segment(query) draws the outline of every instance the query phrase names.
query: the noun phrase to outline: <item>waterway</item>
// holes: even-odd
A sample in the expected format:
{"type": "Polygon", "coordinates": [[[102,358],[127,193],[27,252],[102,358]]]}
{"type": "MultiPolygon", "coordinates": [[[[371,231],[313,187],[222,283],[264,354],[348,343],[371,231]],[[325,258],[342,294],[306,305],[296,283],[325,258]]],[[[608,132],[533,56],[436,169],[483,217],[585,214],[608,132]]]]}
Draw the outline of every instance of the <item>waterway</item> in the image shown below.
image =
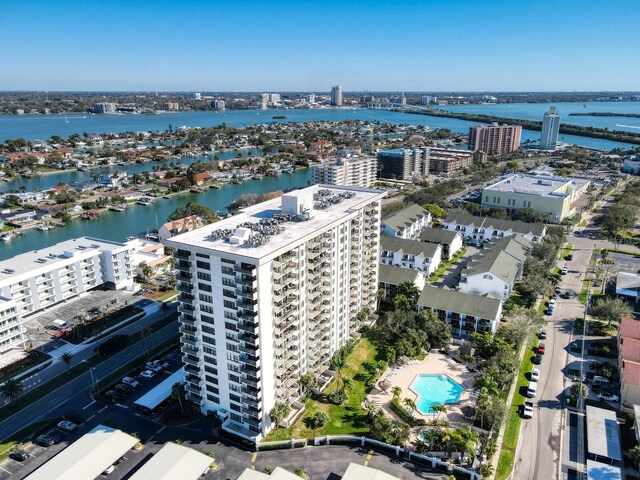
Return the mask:
{"type": "Polygon", "coordinates": [[[229,184],[219,189],[210,189],[198,194],[188,193],[177,195],[169,199],[158,199],[152,206],[130,205],[127,212],[105,211],[94,221],[75,220],[68,222],[65,226],[55,228],[46,232],[32,229],[8,242],[0,242],[0,261],[28,251],[35,250],[66,240],[83,236],[89,236],[117,241],[121,241],[130,236],[136,236],[149,232],[165,223],[168,217],[176,208],[190,201],[196,201],[216,211],[226,211],[227,206],[243,194],[248,193],[260,194],[280,190],[287,190],[306,186],[312,178],[312,169],[302,169],[290,174],[282,174],[276,177],[265,177],[261,180],[249,180],[242,184],[229,184]]]}
{"type": "MultiPolygon", "coordinates": [[[[49,189],[61,183],[67,184],[74,182],[91,181],[93,175],[116,170],[125,171],[130,175],[144,171],[152,171],[153,165],[162,165],[158,162],[150,162],[143,164],[139,164],[135,163],[122,166],[118,165],[91,169],[90,171],[64,170],[44,174],[42,177],[30,178],[19,178],[0,184],[0,193],[12,190],[15,191],[23,187],[26,191],[43,190],[49,189]]],[[[214,152],[208,156],[185,157],[173,160],[169,160],[167,164],[172,162],[185,165],[189,165],[198,161],[210,161],[215,155],[221,160],[228,160],[236,158],[238,153],[241,153],[244,157],[261,155],[262,151],[257,149],[244,149],[236,151],[214,152]]]]}
{"type": "Polygon", "coordinates": [[[565,102],[563,103],[530,103],[506,104],[456,105],[435,107],[440,109],[456,112],[492,115],[502,117],[538,121],[542,121],[544,113],[554,106],[558,109],[561,116],[561,123],[588,127],[607,128],[611,130],[616,130],[640,133],[640,118],[620,117],[569,116],[570,113],[587,113],[602,112],[623,114],[628,113],[640,114],[640,102],[593,102],[587,103],[565,102]]]}
{"type": "MultiPolygon", "coordinates": [[[[443,117],[437,117],[379,110],[355,109],[311,109],[307,110],[240,110],[220,112],[208,111],[171,113],[152,115],[42,115],[0,116],[0,141],[22,137],[28,140],[47,139],[54,135],[67,137],[75,133],[118,133],[130,131],[166,131],[170,124],[175,128],[183,126],[199,126],[204,127],[225,124],[238,127],[267,123],[358,120],[367,121],[379,121],[384,123],[426,125],[433,129],[445,128],[457,133],[468,133],[469,127],[478,123],[443,117]],[[273,120],[273,116],[286,115],[286,119],[273,120]]],[[[559,141],[604,150],[610,150],[614,148],[633,148],[637,146],[620,142],[570,135],[561,135],[559,141]]],[[[509,107],[502,105],[498,106],[516,111],[529,112],[527,118],[542,120],[542,113],[548,108],[548,104],[513,104],[509,107]]],[[[572,124],[574,119],[595,126],[600,125],[607,120],[599,117],[563,117],[563,122],[572,124]]],[[[522,140],[539,140],[539,132],[523,130],[522,140]]],[[[617,102],[599,102],[594,104],[607,111],[617,105],[617,102]]],[[[629,112],[638,111],[637,106],[640,102],[623,102],[629,112]]],[[[578,104],[556,104],[563,114],[563,105],[576,105],[578,104]]],[[[492,106],[474,105],[467,108],[483,108],[492,106]]],[[[633,125],[640,122],[629,123],[632,119],[625,119],[624,124],[633,125]]],[[[501,115],[516,118],[526,118],[505,114],[501,115]]],[[[462,106],[449,108],[466,108],[462,106]]],[[[617,123],[610,120],[611,125],[617,123]]]]}

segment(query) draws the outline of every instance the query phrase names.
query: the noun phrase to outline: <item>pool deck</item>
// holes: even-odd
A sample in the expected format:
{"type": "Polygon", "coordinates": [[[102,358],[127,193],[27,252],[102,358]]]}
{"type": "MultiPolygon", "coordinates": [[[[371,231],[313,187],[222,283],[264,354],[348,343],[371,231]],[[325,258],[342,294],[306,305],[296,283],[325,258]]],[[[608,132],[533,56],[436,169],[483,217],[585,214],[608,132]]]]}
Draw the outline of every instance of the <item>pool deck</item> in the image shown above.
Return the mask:
{"type": "MultiPolygon", "coordinates": [[[[440,419],[446,419],[454,425],[466,425],[470,422],[465,420],[461,407],[472,402],[473,386],[476,374],[469,372],[465,366],[454,361],[450,357],[436,352],[433,352],[426,356],[424,360],[398,367],[391,367],[385,371],[377,385],[372,390],[368,396],[368,400],[376,406],[383,409],[390,417],[396,417],[387,406],[392,399],[391,387],[385,391],[380,389],[379,384],[386,379],[393,386],[399,386],[402,390],[400,401],[408,397],[417,403],[418,395],[409,388],[417,375],[429,374],[438,375],[446,375],[464,387],[464,391],[461,394],[459,402],[455,404],[447,404],[447,415],[441,414],[440,419]]],[[[435,414],[422,414],[418,411],[414,411],[413,415],[417,418],[423,418],[426,422],[435,419],[435,414]]]]}

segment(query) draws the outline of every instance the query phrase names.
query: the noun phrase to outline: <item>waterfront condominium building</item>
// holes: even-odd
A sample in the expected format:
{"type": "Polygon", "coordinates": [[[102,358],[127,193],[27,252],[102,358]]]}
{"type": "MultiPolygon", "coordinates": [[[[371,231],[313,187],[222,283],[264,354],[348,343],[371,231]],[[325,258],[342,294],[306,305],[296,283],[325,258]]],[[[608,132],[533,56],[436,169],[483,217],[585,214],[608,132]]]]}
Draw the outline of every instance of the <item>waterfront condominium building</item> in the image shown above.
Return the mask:
{"type": "Polygon", "coordinates": [[[544,114],[540,142],[540,148],[546,150],[556,150],[557,139],[559,131],[560,121],[560,116],[555,107],[550,107],[549,111],[544,114]]]}
{"type": "Polygon", "coordinates": [[[0,346],[0,351],[23,340],[14,335],[11,342],[3,344],[2,312],[14,309],[20,319],[100,286],[115,289],[133,289],[133,278],[134,266],[131,261],[132,247],[126,244],[87,237],[81,237],[38,250],[25,253],[0,262],[0,346]]]}
{"type": "Polygon", "coordinates": [[[522,127],[518,125],[512,125],[493,123],[489,125],[470,126],[469,133],[468,149],[472,151],[480,151],[490,155],[510,152],[519,149],[521,141],[522,127]]]}
{"type": "Polygon", "coordinates": [[[331,99],[330,101],[331,105],[337,106],[341,106],[342,104],[342,87],[341,85],[337,85],[331,88],[331,99]]]}
{"type": "Polygon", "coordinates": [[[116,103],[101,102],[99,103],[94,103],[93,110],[94,113],[101,114],[115,114],[116,112],[116,103]]]}
{"type": "Polygon", "coordinates": [[[374,157],[353,157],[349,158],[339,158],[334,162],[317,165],[313,169],[315,183],[340,186],[351,186],[367,188],[371,186],[376,180],[377,168],[377,159],[374,157]]]}
{"type": "Polygon", "coordinates": [[[246,438],[258,440],[274,426],[268,414],[277,402],[295,406],[303,392],[300,383],[301,374],[310,373],[319,376],[328,370],[332,355],[349,340],[360,326],[357,314],[364,308],[375,310],[378,279],[381,201],[385,192],[352,187],[331,187],[314,185],[244,209],[239,214],[167,240],[175,253],[181,317],[181,339],[188,397],[199,404],[203,412],[214,412],[225,417],[224,428],[246,438]]]}
{"type": "Polygon", "coordinates": [[[429,160],[427,152],[427,148],[418,148],[414,149],[408,148],[397,148],[395,149],[378,152],[377,157],[380,177],[404,180],[411,180],[416,176],[423,176],[428,174],[430,169],[429,160]]]}

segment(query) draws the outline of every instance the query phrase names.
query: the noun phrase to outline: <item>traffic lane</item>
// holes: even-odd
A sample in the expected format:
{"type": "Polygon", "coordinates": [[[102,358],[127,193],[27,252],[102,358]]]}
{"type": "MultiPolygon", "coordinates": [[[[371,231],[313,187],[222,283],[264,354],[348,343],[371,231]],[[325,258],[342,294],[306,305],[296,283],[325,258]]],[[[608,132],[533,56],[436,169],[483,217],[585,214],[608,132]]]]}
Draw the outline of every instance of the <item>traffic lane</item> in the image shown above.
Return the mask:
{"type": "MultiPolygon", "coordinates": [[[[7,438],[13,433],[48,415],[59,406],[58,410],[70,400],[76,400],[81,396],[87,403],[91,400],[89,394],[91,386],[91,375],[89,371],[85,373],[33,403],[0,423],[0,438],[7,438]]],[[[102,379],[121,366],[144,354],[144,347],[140,341],[92,369],[98,379],[102,379]]],[[[177,324],[168,326],[153,334],[156,344],[162,343],[178,332],[177,324]]]]}

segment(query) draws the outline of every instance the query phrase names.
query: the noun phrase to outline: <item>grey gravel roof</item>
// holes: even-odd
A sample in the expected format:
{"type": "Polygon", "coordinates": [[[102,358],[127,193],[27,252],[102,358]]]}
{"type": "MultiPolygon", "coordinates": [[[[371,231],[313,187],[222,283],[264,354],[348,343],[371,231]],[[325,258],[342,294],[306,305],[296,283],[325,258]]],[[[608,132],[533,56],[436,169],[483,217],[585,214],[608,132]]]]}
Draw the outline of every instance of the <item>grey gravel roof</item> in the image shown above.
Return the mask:
{"type": "Polygon", "coordinates": [[[492,320],[498,317],[501,306],[501,301],[489,296],[481,296],[462,292],[445,288],[439,288],[431,286],[425,286],[418,300],[418,305],[440,310],[455,312],[461,314],[492,320]]]}
{"type": "Polygon", "coordinates": [[[379,282],[394,285],[399,285],[407,281],[414,282],[418,276],[423,274],[417,270],[406,268],[393,266],[384,264],[379,264],[379,282]]]}
{"type": "Polygon", "coordinates": [[[438,244],[427,243],[415,240],[405,239],[394,237],[390,237],[383,235],[381,238],[381,250],[386,251],[401,252],[405,254],[416,255],[416,256],[421,254],[426,258],[433,258],[439,246],[438,244]]]}
{"type": "Polygon", "coordinates": [[[510,230],[516,233],[520,233],[524,235],[529,234],[539,237],[543,235],[546,227],[544,224],[498,219],[487,217],[479,217],[467,214],[456,212],[449,212],[445,218],[444,223],[454,223],[460,225],[470,225],[476,228],[482,228],[506,231],[510,230]]]}
{"type": "Polygon", "coordinates": [[[420,241],[425,242],[443,244],[450,245],[456,237],[456,236],[461,235],[457,232],[451,231],[438,228],[426,228],[421,231],[420,237],[420,241]]]}
{"type": "Polygon", "coordinates": [[[381,222],[394,230],[400,230],[411,225],[419,218],[423,216],[430,216],[430,212],[417,204],[412,204],[381,219],[381,222]]]}

